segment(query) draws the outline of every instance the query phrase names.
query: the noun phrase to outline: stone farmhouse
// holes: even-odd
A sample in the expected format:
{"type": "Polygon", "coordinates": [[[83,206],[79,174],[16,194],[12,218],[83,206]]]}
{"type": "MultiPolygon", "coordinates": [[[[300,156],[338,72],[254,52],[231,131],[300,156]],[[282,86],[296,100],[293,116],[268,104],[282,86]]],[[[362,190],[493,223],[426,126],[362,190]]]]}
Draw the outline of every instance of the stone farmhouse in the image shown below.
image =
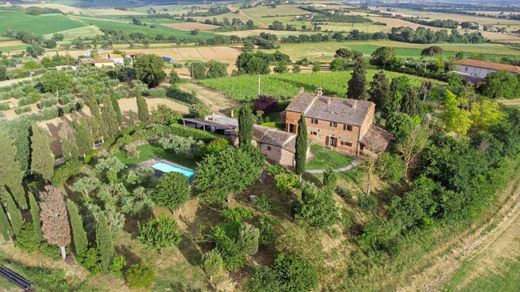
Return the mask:
{"type": "Polygon", "coordinates": [[[482,80],[490,73],[498,71],[506,71],[510,72],[514,74],[520,74],[520,67],[512,65],[495,63],[486,61],[471,59],[467,59],[456,62],[456,67],[455,72],[458,74],[468,82],[476,83],[482,80]]]}
{"type": "Polygon", "coordinates": [[[305,93],[302,88],[297,96],[294,97],[292,101],[286,109],[285,114],[286,131],[290,133],[297,133],[298,123],[303,114],[304,118],[305,116],[309,140],[312,142],[347,153],[358,156],[365,154],[376,154],[385,150],[392,138],[392,135],[374,124],[375,112],[375,104],[369,101],[341,98],[323,95],[320,88],[314,93],[305,93]]]}

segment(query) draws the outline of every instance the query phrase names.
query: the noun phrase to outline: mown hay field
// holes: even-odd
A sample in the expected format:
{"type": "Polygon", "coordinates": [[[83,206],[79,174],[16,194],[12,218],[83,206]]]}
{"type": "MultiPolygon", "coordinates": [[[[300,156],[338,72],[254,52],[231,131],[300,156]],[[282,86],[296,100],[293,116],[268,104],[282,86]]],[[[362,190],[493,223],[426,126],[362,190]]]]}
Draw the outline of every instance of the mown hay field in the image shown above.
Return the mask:
{"type": "MultiPolygon", "coordinates": [[[[307,91],[314,91],[317,87],[322,87],[324,94],[340,96],[345,96],[347,89],[347,83],[351,76],[351,71],[346,71],[342,72],[297,73],[289,73],[265,75],[260,75],[260,91],[262,95],[268,95],[280,99],[286,99],[291,98],[299,92],[302,87],[307,91]]],[[[246,100],[251,100],[256,98],[258,89],[258,75],[240,75],[235,76],[204,80],[199,82],[209,88],[217,91],[239,101],[246,100]]],[[[420,85],[424,79],[419,77],[393,72],[386,72],[388,78],[406,75],[410,78],[415,85],[420,85]]],[[[369,69],[367,75],[370,81],[379,70],[369,69]]]]}
{"type": "Polygon", "coordinates": [[[22,12],[14,11],[15,12],[7,11],[2,11],[0,14],[0,34],[3,34],[9,30],[30,32],[36,34],[41,35],[64,31],[85,26],[85,24],[80,21],[71,19],[68,16],[52,14],[53,15],[35,16],[29,15],[22,12]]]}

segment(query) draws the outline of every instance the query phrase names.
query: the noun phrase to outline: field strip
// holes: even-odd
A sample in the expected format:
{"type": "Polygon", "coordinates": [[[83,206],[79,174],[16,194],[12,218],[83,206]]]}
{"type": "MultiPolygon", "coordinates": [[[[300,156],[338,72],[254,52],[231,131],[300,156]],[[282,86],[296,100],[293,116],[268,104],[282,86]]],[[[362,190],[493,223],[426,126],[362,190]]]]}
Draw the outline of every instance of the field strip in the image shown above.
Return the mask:
{"type": "Polygon", "coordinates": [[[240,104],[228,97],[222,94],[215,91],[210,90],[203,86],[195,83],[189,82],[184,83],[180,84],[180,89],[187,92],[195,92],[197,96],[205,105],[209,107],[212,112],[219,113],[229,113],[231,109],[236,107],[240,104]]]}
{"type": "MultiPolygon", "coordinates": [[[[502,240],[506,240],[511,237],[506,236],[502,237],[505,233],[518,232],[518,224],[514,224],[520,217],[520,175],[517,174],[509,183],[503,194],[507,197],[503,199],[503,204],[490,220],[484,224],[471,228],[448,242],[440,246],[423,260],[430,264],[420,272],[412,277],[406,286],[400,288],[399,291],[439,291],[442,287],[465,261],[469,260],[479,254],[484,254],[494,245],[498,244],[502,240]]],[[[501,259],[495,258],[498,262],[501,259]]]]}
{"type": "Polygon", "coordinates": [[[71,16],[70,19],[81,20],[88,20],[103,21],[121,23],[129,24],[131,23],[126,21],[113,19],[98,18],[83,16],[71,16]]]}

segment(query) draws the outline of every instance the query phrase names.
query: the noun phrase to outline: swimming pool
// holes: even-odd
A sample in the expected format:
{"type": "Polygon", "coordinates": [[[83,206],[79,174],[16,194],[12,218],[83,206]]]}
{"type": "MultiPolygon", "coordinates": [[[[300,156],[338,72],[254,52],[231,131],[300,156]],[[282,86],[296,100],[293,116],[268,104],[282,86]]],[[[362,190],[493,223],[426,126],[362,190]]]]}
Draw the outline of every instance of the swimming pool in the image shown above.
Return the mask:
{"type": "Polygon", "coordinates": [[[193,177],[195,173],[194,170],[183,167],[173,164],[165,162],[158,162],[152,166],[153,169],[160,172],[164,173],[175,172],[180,173],[186,176],[190,179],[193,177]]]}

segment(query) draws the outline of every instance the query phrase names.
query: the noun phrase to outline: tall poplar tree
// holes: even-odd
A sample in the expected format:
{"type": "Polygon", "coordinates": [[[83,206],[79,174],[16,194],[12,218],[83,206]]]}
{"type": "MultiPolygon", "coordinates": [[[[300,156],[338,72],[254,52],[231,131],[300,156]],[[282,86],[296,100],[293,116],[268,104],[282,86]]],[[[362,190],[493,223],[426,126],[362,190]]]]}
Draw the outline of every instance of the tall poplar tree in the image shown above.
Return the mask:
{"type": "Polygon", "coordinates": [[[24,221],[20,210],[17,206],[13,198],[9,195],[7,195],[7,210],[8,216],[10,219],[10,221],[14,235],[17,236],[21,230],[24,223],[24,221]]]}
{"type": "Polygon", "coordinates": [[[240,110],[239,115],[238,124],[239,122],[239,130],[238,134],[239,140],[239,145],[241,148],[250,147],[253,136],[253,116],[250,107],[246,105],[243,105],[240,110]]]}
{"type": "Polygon", "coordinates": [[[358,56],[354,57],[355,65],[352,75],[352,77],[348,82],[347,98],[360,99],[366,99],[367,95],[366,94],[366,83],[367,85],[366,76],[366,72],[367,68],[366,63],[362,56],[358,56]]]}
{"type": "Polygon", "coordinates": [[[41,239],[43,238],[41,228],[40,209],[38,204],[32,192],[29,192],[29,203],[31,216],[33,223],[34,229],[33,229],[38,238],[41,239]]]}
{"type": "Polygon", "coordinates": [[[50,139],[48,133],[42,129],[35,125],[32,126],[31,147],[31,171],[33,174],[40,175],[44,180],[49,181],[52,177],[54,173],[54,167],[55,159],[50,147],[50,139]]]}
{"type": "Polygon", "coordinates": [[[0,231],[5,241],[10,241],[13,234],[13,231],[10,224],[6,213],[4,208],[2,204],[0,202],[0,231]]]}
{"type": "Polygon", "coordinates": [[[302,115],[298,123],[298,128],[296,140],[295,151],[296,149],[295,158],[295,170],[297,174],[301,177],[305,170],[307,154],[308,144],[307,129],[306,124],[305,117],[302,115]]]}
{"type": "Polygon", "coordinates": [[[371,85],[369,91],[370,101],[375,102],[377,110],[384,110],[385,99],[389,97],[390,93],[390,81],[382,70],[376,74],[370,84],[371,85]]]}
{"type": "Polygon", "coordinates": [[[107,220],[103,215],[99,215],[97,224],[96,228],[96,232],[97,250],[101,260],[100,265],[101,271],[108,272],[110,269],[111,264],[115,254],[113,243],[112,236],[107,220]]]}
{"type": "Polygon", "coordinates": [[[71,226],[73,243],[75,248],[76,255],[82,255],[86,251],[88,247],[88,243],[87,234],[83,226],[82,218],[81,217],[75,204],[71,200],[67,200],[67,209],[68,209],[71,226]]]}
{"type": "Polygon", "coordinates": [[[145,99],[142,95],[142,85],[135,83],[134,82],[136,100],[137,104],[138,113],[138,117],[139,121],[143,122],[147,122],[149,117],[149,112],[147,103],[145,99]]]}
{"type": "Polygon", "coordinates": [[[0,193],[6,194],[11,193],[20,208],[25,209],[27,208],[27,204],[25,196],[25,192],[22,185],[23,178],[23,174],[20,168],[20,164],[16,159],[16,153],[17,151],[13,140],[8,135],[1,131],[0,132],[0,193]]]}
{"type": "Polygon", "coordinates": [[[49,244],[53,244],[60,247],[61,254],[63,259],[66,260],[66,252],[65,247],[70,244],[71,240],[67,208],[62,193],[56,188],[50,185],[45,187],[45,191],[40,193],[41,203],[40,202],[41,209],[40,216],[42,223],[42,230],[43,236],[49,244]]]}

